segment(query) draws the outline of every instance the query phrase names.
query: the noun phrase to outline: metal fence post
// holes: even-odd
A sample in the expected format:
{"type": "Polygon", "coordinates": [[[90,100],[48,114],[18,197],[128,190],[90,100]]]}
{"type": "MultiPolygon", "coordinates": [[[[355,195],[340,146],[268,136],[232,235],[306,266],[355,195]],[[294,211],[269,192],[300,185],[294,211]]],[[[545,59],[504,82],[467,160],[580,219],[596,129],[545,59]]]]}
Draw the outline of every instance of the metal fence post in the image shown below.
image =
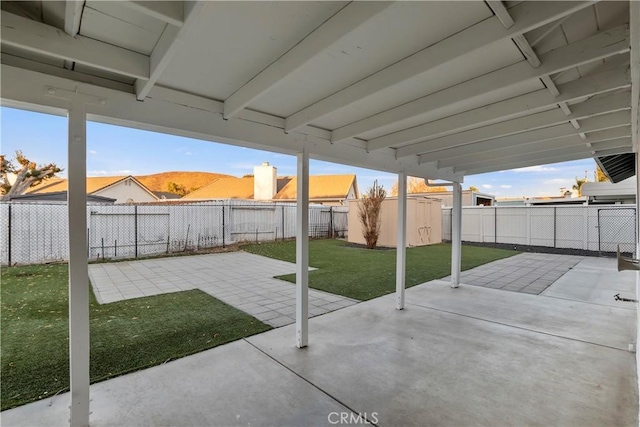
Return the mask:
{"type": "Polygon", "coordinates": [[[226,206],[222,205],[222,247],[225,248],[225,207],[226,206]]]}
{"type": "Polygon", "coordinates": [[[554,221],[553,236],[553,247],[556,248],[557,244],[557,207],[554,207],[554,216],[553,223],[554,221]]]}
{"type": "Polygon", "coordinates": [[[334,236],[334,231],[333,212],[333,207],[330,207],[330,215],[329,234],[329,238],[333,238],[334,236]]]}
{"type": "Polygon", "coordinates": [[[8,261],[8,265],[11,266],[12,264],[12,206],[10,202],[8,205],[8,227],[7,242],[8,246],[7,251],[8,261]]]}
{"type": "Polygon", "coordinates": [[[498,240],[497,235],[498,235],[497,231],[497,207],[498,206],[494,207],[494,243],[498,244],[498,240]]]}
{"type": "Polygon", "coordinates": [[[135,258],[139,257],[138,256],[138,209],[137,205],[135,206],[134,207],[134,231],[135,237],[134,235],[135,247],[135,258]]]}
{"type": "Polygon", "coordinates": [[[285,238],[285,207],[283,204],[282,209],[282,239],[284,242],[285,238]]]}

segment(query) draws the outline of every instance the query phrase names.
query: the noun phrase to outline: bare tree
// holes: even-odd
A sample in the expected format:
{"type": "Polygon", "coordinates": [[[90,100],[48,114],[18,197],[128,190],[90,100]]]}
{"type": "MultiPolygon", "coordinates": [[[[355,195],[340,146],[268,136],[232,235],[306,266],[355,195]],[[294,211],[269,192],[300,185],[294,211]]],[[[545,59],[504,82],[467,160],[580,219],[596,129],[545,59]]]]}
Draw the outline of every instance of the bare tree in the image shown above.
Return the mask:
{"type": "Polygon", "coordinates": [[[22,194],[31,187],[37,185],[43,181],[53,177],[63,170],[54,163],[42,165],[38,165],[25,157],[21,150],[17,150],[15,159],[17,166],[12,160],[7,160],[4,155],[0,155],[0,199],[8,199],[12,196],[22,194]],[[9,179],[15,176],[15,179],[9,179]]]}
{"type": "Polygon", "coordinates": [[[376,249],[378,238],[380,233],[381,219],[381,213],[382,203],[386,197],[386,191],[376,180],[374,183],[363,196],[358,206],[358,215],[363,227],[363,235],[368,249],[376,249]]]}

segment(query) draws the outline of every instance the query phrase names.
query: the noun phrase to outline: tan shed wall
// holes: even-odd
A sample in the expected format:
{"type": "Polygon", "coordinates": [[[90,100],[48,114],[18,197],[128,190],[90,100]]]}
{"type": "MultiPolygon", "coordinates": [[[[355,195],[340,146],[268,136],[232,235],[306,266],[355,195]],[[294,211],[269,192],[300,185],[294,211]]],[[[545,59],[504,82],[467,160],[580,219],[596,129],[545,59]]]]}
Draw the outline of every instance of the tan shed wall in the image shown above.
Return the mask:
{"type": "MultiPolygon", "coordinates": [[[[408,247],[442,243],[442,210],[440,200],[422,197],[412,198],[407,199],[407,243],[408,247]]],[[[378,242],[378,246],[397,247],[397,223],[398,219],[397,198],[388,198],[383,201],[381,216],[381,230],[378,242]]],[[[361,200],[350,200],[349,204],[348,225],[348,239],[349,243],[365,244],[362,225],[358,217],[358,205],[361,200]]]]}

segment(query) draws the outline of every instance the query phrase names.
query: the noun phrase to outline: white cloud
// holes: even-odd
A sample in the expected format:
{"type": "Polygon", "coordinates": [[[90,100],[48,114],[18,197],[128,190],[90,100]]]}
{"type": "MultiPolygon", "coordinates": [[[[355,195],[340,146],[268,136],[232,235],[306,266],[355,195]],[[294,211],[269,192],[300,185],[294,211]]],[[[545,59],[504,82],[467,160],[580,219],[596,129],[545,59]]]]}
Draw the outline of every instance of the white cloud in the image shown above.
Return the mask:
{"type": "Polygon", "coordinates": [[[89,150],[88,153],[94,155],[98,154],[97,153],[97,151],[95,150],[89,150]]]}
{"type": "Polygon", "coordinates": [[[487,184],[480,185],[484,188],[487,189],[491,189],[492,187],[493,186],[488,184],[487,184]]]}
{"type": "Polygon", "coordinates": [[[544,184],[551,185],[563,185],[570,184],[574,183],[574,181],[570,179],[560,178],[553,178],[555,179],[551,179],[543,181],[544,184]]]}
{"type": "Polygon", "coordinates": [[[556,168],[548,166],[532,166],[528,167],[520,168],[510,170],[513,172],[521,173],[532,172],[554,172],[560,170],[556,168]]]}
{"type": "Polygon", "coordinates": [[[510,185],[500,185],[500,188],[507,189],[509,189],[513,187],[510,185]]]}
{"type": "Polygon", "coordinates": [[[192,153],[188,151],[185,153],[185,154],[189,156],[193,154],[192,153]]]}

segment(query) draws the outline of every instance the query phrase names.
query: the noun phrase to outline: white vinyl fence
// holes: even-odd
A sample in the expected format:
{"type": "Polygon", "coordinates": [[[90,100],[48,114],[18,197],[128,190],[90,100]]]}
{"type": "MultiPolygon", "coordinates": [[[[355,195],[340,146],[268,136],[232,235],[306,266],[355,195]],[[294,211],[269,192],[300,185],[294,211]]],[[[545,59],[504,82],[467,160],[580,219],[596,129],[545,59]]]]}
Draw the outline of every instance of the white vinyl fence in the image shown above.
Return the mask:
{"type": "MultiPolygon", "coordinates": [[[[241,242],[260,242],[289,239],[295,237],[295,204],[284,204],[226,200],[185,205],[87,205],[88,259],[117,258],[133,258],[157,254],[194,251],[241,242]]],[[[41,263],[66,260],[68,256],[67,208],[65,204],[3,203],[0,207],[0,216],[2,220],[0,236],[0,262],[4,265],[41,263]]],[[[347,207],[309,206],[309,236],[314,237],[344,237],[347,232],[347,207]]]]}
{"type": "MultiPolygon", "coordinates": [[[[636,205],[576,205],[572,206],[516,207],[462,207],[462,240],[469,242],[498,243],[584,250],[603,253],[614,253],[619,243],[622,252],[631,253],[635,252],[636,205]]],[[[443,208],[443,240],[451,240],[451,208],[443,208]]]]}

